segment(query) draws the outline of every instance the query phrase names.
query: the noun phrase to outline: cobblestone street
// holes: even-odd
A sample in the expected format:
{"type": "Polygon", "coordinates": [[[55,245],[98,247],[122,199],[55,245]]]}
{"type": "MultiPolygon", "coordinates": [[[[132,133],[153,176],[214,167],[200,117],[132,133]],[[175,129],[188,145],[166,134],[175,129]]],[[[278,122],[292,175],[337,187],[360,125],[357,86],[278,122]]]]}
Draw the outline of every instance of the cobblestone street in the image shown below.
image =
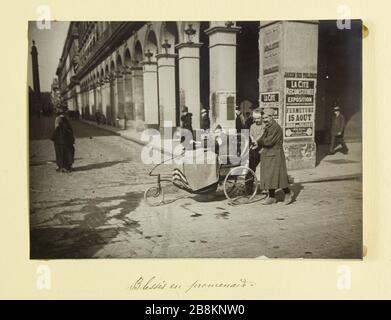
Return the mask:
{"type": "Polygon", "coordinates": [[[59,173],[55,171],[56,165],[53,144],[49,139],[54,118],[32,118],[30,124],[30,234],[31,258],[196,258],[201,257],[248,258],[265,257],[274,258],[360,258],[362,247],[362,183],[360,179],[293,184],[296,200],[288,207],[280,203],[273,206],[262,206],[259,201],[264,195],[258,195],[254,202],[244,205],[230,206],[221,190],[208,196],[192,195],[171,187],[165,189],[170,203],[159,207],[150,207],[143,201],[143,193],[146,188],[155,184],[155,179],[147,176],[151,165],[142,164],[140,160],[141,146],[103,130],[78,121],[72,121],[76,139],[76,153],[73,173],[59,173]]]}

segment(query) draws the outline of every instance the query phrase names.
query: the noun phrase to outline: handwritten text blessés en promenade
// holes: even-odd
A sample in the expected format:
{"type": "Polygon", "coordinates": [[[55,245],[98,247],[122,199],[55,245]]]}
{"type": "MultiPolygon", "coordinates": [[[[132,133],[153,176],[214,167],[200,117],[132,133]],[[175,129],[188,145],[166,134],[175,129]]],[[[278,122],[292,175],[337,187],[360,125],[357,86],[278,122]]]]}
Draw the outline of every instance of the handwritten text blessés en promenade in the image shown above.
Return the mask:
{"type": "Polygon", "coordinates": [[[228,282],[203,282],[199,280],[190,281],[186,285],[185,283],[173,282],[158,279],[155,275],[149,278],[145,278],[140,276],[137,280],[130,285],[130,290],[134,291],[165,290],[184,290],[185,294],[195,289],[215,289],[219,288],[230,289],[235,289],[252,287],[256,284],[246,279],[240,279],[236,281],[228,282]]]}

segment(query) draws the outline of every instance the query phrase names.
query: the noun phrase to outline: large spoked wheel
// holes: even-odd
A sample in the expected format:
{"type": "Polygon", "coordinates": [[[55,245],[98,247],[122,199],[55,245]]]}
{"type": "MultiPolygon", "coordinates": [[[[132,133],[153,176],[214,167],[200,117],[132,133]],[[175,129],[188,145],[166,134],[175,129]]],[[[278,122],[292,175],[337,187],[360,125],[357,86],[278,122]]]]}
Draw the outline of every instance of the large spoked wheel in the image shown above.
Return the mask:
{"type": "Polygon", "coordinates": [[[241,203],[245,203],[251,201],[257,193],[258,185],[258,180],[254,171],[249,168],[243,166],[239,166],[232,169],[227,175],[224,180],[223,188],[226,198],[232,203],[237,202],[241,203]]]}
{"type": "Polygon", "coordinates": [[[144,194],[144,199],[149,206],[156,206],[161,205],[164,201],[164,197],[163,188],[160,186],[154,186],[147,189],[144,194]]]}

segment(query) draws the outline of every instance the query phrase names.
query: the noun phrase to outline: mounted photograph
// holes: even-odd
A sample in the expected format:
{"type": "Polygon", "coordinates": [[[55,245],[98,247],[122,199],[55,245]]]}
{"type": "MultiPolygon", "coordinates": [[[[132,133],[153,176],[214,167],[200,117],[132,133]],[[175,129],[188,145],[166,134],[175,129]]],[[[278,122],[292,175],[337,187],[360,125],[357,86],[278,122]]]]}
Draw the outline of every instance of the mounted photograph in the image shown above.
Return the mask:
{"type": "Polygon", "coordinates": [[[278,20],[272,21],[53,21],[44,26],[38,21],[28,21],[27,111],[29,122],[29,211],[30,259],[191,258],[316,259],[363,259],[362,114],[362,57],[363,25],[361,20],[278,20]]]}

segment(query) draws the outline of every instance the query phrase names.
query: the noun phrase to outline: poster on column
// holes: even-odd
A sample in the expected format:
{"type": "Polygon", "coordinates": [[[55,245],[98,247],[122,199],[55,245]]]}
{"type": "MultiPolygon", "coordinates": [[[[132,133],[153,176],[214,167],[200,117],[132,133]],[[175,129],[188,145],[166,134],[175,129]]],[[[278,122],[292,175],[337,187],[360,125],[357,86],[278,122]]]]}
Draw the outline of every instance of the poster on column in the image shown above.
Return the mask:
{"type": "Polygon", "coordinates": [[[279,71],[280,55],[280,46],[281,30],[281,26],[280,22],[275,24],[272,24],[261,29],[261,38],[263,42],[263,50],[262,54],[263,66],[263,76],[274,73],[279,71]]]}
{"type": "Polygon", "coordinates": [[[286,78],[285,83],[285,138],[303,138],[314,137],[315,106],[316,79],[300,78],[286,78]]]}
{"type": "Polygon", "coordinates": [[[270,108],[274,110],[273,118],[281,125],[279,117],[280,115],[280,110],[279,112],[280,106],[280,93],[278,92],[263,92],[265,93],[260,93],[261,110],[262,110],[266,108],[270,108]]]}

